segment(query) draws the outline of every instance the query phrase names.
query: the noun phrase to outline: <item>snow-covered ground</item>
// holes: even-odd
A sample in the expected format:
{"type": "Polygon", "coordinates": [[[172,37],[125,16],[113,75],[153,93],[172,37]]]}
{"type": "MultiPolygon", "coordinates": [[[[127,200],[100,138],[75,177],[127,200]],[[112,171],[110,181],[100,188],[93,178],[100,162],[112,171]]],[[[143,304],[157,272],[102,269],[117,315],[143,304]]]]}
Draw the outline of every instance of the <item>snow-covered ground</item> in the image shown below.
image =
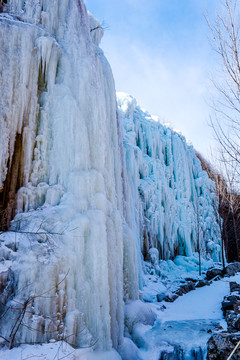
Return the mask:
{"type": "Polygon", "coordinates": [[[178,256],[173,260],[161,260],[154,263],[149,261],[144,263],[145,268],[144,277],[144,285],[142,291],[142,299],[147,302],[157,302],[157,295],[162,294],[169,295],[173,292],[177,290],[187,279],[200,280],[204,278],[204,275],[209,268],[215,264],[211,259],[209,260],[201,258],[201,277],[199,274],[199,257],[197,253],[194,253],[192,257],[178,256]]]}
{"type": "MultiPolygon", "coordinates": [[[[132,330],[132,338],[139,348],[138,353],[132,345],[127,359],[132,360],[158,360],[162,351],[171,352],[174,346],[180,346],[184,351],[184,360],[189,360],[193,359],[193,351],[200,351],[204,360],[206,355],[206,344],[213,331],[227,327],[221,309],[221,303],[225,295],[229,293],[229,281],[235,281],[240,283],[240,273],[238,275],[216,281],[209,286],[199,288],[177,299],[174,303],[151,303],[145,304],[138,301],[132,304],[134,310],[130,316],[135,317],[132,330]],[[156,319],[153,326],[149,324],[156,319]],[[166,309],[162,309],[163,304],[165,305],[166,309]]],[[[120,360],[121,356],[114,350],[107,352],[95,352],[91,349],[74,349],[69,345],[63,342],[54,342],[49,344],[37,345],[22,345],[19,347],[11,350],[5,349],[0,350],[0,360],[25,360],[30,358],[33,360],[58,360],[62,359],[77,360],[120,360]]]]}
{"type": "Polygon", "coordinates": [[[71,347],[71,346],[64,342],[57,342],[53,343],[38,345],[22,345],[17,348],[10,350],[0,350],[0,360],[29,360],[27,359],[35,360],[60,360],[64,359],[69,360],[121,360],[120,355],[114,350],[106,352],[95,352],[91,349],[75,349],[71,347]]]}
{"type": "Polygon", "coordinates": [[[226,329],[226,325],[221,308],[221,303],[224,296],[230,292],[229,281],[235,281],[240,283],[240,273],[238,275],[216,281],[209,286],[198,288],[179,298],[173,303],[162,302],[161,305],[157,304],[149,304],[157,317],[153,327],[148,326],[141,324],[137,324],[133,330],[132,340],[140,347],[140,358],[147,360],[158,360],[161,352],[165,350],[170,352],[174,346],[180,346],[184,351],[184,360],[189,360],[194,359],[193,354],[198,351],[203,360],[206,358],[206,348],[207,342],[213,332],[219,330],[226,329]],[[167,309],[162,309],[163,303],[167,309]]]}
{"type": "Polygon", "coordinates": [[[167,308],[164,312],[159,314],[159,319],[162,321],[172,321],[204,319],[206,320],[211,319],[223,319],[223,314],[221,310],[221,303],[225,295],[229,293],[229,282],[234,280],[240,282],[240,275],[229,278],[224,278],[218,281],[213,282],[210,286],[206,286],[189,292],[189,293],[183,296],[178,298],[175,302],[171,303],[164,303],[167,308]]]}

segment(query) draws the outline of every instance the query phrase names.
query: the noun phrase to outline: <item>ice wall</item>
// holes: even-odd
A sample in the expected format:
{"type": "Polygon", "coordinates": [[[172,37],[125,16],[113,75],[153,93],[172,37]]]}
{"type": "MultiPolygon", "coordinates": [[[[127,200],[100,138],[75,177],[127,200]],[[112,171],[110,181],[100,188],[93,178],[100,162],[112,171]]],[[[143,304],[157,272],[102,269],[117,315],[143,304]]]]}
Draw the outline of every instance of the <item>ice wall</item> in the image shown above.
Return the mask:
{"type": "MultiPolygon", "coordinates": [[[[16,342],[46,341],[51,338],[67,337],[73,345],[88,345],[96,342],[98,348],[107,349],[120,344],[123,334],[123,277],[128,276],[130,280],[125,290],[126,297],[137,296],[138,286],[133,263],[128,271],[129,262],[134,258],[135,240],[133,236],[128,239],[128,248],[124,239],[131,232],[123,218],[125,212],[123,204],[122,160],[121,139],[117,114],[114,83],[110,67],[97,45],[102,35],[102,30],[91,16],[89,21],[83,0],[10,0],[4,7],[4,13],[0,14],[1,49],[0,54],[1,89],[0,106],[1,123],[0,134],[1,149],[0,154],[0,187],[2,215],[2,229],[17,209],[17,214],[10,230],[19,232],[2,234],[1,254],[7,261],[14,260],[12,267],[17,285],[16,295],[20,304],[33,296],[28,310],[16,336],[16,342]],[[128,260],[123,263],[123,250],[128,260]]],[[[1,336],[9,337],[14,317],[16,321],[20,310],[11,310],[1,323],[1,336]]]]}
{"type": "Polygon", "coordinates": [[[132,223],[136,224],[138,244],[138,248],[142,250],[145,260],[148,255],[149,248],[153,247],[158,248],[161,259],[170,259],[178,255],[192,256],[193,252],[198,251],[198,244],[200,244],[200,252],[203,257],[210,256],[216,261],[221,259],[219,226],[216,219],[216,215],[218,207],[215,191],[215,185],[208,177],[207,173],[202,170],[200,162],[192,146],[188,145],[184,137],[161,123],[159,119],[142,110],[137,104],[135,99],[131,96],[123,93],[118,93],[118,104],[124,125],[124,145],[126,153],[127,174],[130,190],[132,223]]]}
{"type": "Polygon", "coordinates": [[[158,123],[136,106],[135,100],[128,96],[119,96],[120,111],[117,110],[114,83],[110,67],[98,45],[104,32],[99,22],[86,12],[83,0],[9,0],[4,6],[0,18],[1,49],[0,54],[0,144],[0,214],[1,229],[6,230],[12,218],[10,230],[0,236],[0,254],[5,272],[11,267],[11,280],[14,276],[14,296],[8,307],[0,306],[2,314],[0,321],[1,336],[11,339],[13,326],[18,327],[15,342],[43,342],[53,338],[66,340],[76,346],[94,345],[100,349],[117,348],[122,341],[124,324],[123,313],[124,300],[138,299],[138,287],[142,280],[143,264],[142,260],[151,246],[159,248],[162,258],[169,258],[179,253],[189,255],[197,248],[195,220],[198,215],[202,226],[200,243],[203,254],[210,253],[217,259],[218,229],[213,212],[216,202],[213,185],[202,170],[192,148],[187,145],[183,137],[158,123]],[[27,307],[23,320],[19,326],[19,317],[25,303],[27,307]]]}

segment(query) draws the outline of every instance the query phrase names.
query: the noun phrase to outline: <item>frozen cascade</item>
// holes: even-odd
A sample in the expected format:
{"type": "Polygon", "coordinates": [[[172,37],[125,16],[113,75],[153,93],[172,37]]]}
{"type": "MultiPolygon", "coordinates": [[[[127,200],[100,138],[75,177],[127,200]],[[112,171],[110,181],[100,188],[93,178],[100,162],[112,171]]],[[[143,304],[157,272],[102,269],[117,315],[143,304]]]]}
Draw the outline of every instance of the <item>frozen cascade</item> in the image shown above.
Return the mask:
{"type": "Polygon", "coordinates": [[[197,213],[201,221],[204,235],[201,241],[202,252],[219,260],[219,231],[214,214],[215,197],[213,185],[203,171],[192,147],[188,146],[183,137],[157,122],[139,108],[132,97],[121,94],[118,99],[120,111],[117,111],[114,82],[109,64],[98,46],[103,34],[101,27],[91,14],[87,14],[83,0],[9,0],[0,16],[1,49],[0,54],[0,85],[1,89],[0,106],[0,194],[1,228],[6,229],[11,219],[11,231],[1,235],[0,248],[0,258],[6,267],[10,266],[14,275],[15,291],[12,308],[0,322],[1,335],[8,338],[12,327],[13,319],[18,317],[17,305],[32,297],[24,318],[24,323],[17,332],[16,342],[43,342],[53,338],[59,339],[66,337],[70,343],[79,346],[95,343],[99,349],[117,348],[123,339],[124,317],[124,300],[138,300],[138,290],[142,285],[144,268],[142,258],[147,256],[150,247],[158,248],[162,258],[172,258],[178,254],[191,255],[197,246],[195,222],[197,213]]]}
{"type": "Polygon", "coordinates": [[[124,144],[126,151],[127,177],[131,194],[132,220],[138,230],[139,247],[146,258],[151,247],[158,248],[161,259],[171,259],[178,255],[192,256],[193,252],[197,251],[198,245],[197,235],[198,231],[196,223],[200,223],[199,230],[201,254],[206,257],[208,255],[216,261],[220,260],[220,233],[216,218],[217,203],[215,192],[215,185],[208,177],[207,173],[203,170],[192,146],[188,145],[184,137],[177,132],[162,124],[158,118],[152,116],[137,105],[136,101],[132,96],[122,93],[118,93],[118,104],[120,113],[123,119],[124,127],[124,144]]]}
{"type": "MultiPolygon", "coordinates": [[[[1,69],[1,122],[0,140],[1,144],[0,162],[1,166],[1,206],[4,211],[2,223],[10,219],[15,207],[18,213],[11,227],[27,234],[17,235],[17,260],[12,267],[18,284],[17,296],[20,301],[52,289],[45,297],[37,297],[32,306],[33,316],[25,317],[26,326],[21,327],[17,338],[23,342],[45,341],[64,332],[64,336],[70,336],[70,343],[84,345],[97,341],[98,348],[108,349],[121,343],[123,331],[123,239],[128,230],[123,230],[123,220],[121,152],[114,83],[111,70],[97,43],[101,37],[101,29],[95,29],[100,34],[90,37],[90,26],[95,27],[94,19],[90,16],[90,25],[85,7],[82,0],[43,1],[36,0],[30,1],[13,0],[8,2],[0,19],[1,45],[0,59],[1,69]],[[47,233],[46,237],[34,233],[47,233]],[[18,190],[16,203],[15,194],[18,190]]],[[[1,324],[2,335],[9,336],[8,320],[1,324]]],[[[11,243],[12,234],[6,233],[5,237],[11,243]]],[[[131,292],[137,294],[138,284],[135,280],[135,290],[131,292]]]]}

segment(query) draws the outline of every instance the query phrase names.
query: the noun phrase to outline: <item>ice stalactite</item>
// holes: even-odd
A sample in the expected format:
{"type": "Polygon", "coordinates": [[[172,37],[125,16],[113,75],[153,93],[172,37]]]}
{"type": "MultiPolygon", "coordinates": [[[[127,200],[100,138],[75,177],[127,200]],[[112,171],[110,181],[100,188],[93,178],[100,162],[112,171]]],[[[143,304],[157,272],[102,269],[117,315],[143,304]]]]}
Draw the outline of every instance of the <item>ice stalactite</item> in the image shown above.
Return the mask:
{"type": "Polygon", "coordinates": [[[0,160],[1,172],[0,185],[3,195],[2,208],[7,207],[7,222],[11,216],[12,208],[16,207],[14,196],[20,187],[25,186],[31,181],[32,167],[32,159],[37,150],[34,150],[35,142],[40,140],[37,137],[41,120],[40,118],[43,114],[42,104],[44,93],[55,81],[59,52],[59,48],[54,38],[50,37],[43,29],[18,21],[17,19],[6,14],[2,14],[0,31],[1,33],[1,51],[0,55],[1,59],[1,84],[2,94],[0,102],[1,121],[1,131],[0,135],[1,147],[0,160]]]}

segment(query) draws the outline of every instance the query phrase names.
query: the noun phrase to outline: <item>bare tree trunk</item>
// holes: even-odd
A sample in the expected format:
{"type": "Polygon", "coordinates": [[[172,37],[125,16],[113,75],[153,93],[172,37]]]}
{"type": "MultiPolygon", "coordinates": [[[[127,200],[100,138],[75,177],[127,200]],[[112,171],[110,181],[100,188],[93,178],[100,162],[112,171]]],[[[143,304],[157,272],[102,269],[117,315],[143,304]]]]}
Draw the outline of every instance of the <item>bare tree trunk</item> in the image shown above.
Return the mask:
{"type": "Polygon", "coordinates": [[[232,213],[233,222],[234,234],[236,247],[237,255],[237,261],[239,261],[240,260],[239,257],[239,253],[238,238],[237,229],[236,224],[235,215],[236,214],[232,213]]]}
{"type": "Polygon", "coordinates": [[[200,247],[199,250],[199,274],[201,277],[201,260],[200,247]]]}
{"type": "Polygon", "coordinates": [[[224,249],[225,251],[224,246],[224,229],[223,231],[224,226],[222,223],[221,228],[221,238],[222,242],[221,243],[222,247],[221,251],[222,249],[222,257],[223,271],[225,271],[225,253],[224,249]]]}

